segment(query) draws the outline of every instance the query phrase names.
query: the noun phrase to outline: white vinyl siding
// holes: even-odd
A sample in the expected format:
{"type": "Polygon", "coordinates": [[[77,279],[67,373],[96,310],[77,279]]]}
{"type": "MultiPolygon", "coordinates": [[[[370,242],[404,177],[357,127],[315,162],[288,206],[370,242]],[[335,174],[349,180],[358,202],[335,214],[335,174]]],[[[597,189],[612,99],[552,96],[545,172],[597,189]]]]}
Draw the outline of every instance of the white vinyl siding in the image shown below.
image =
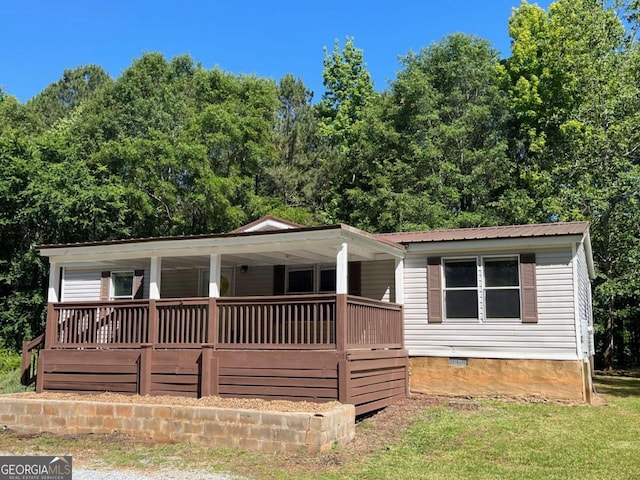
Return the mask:
{"type": "Polygon", "coordinates": [[[199,280],[200,270],[196,269],[186,269],[182,270],[162,270],[160,298],[181,298],[198,297],[199,289],[199,280]]]}
{"type": "MultiPolygon", "coordinates": [[[[453,323],[431,324],[427,323],[427,283],[426,268],[427,254],[409,252],[405,261],[404,277],[405,285],[405,344],[411,356],[435,356],[526,359],[576,359],[572,261],[571,246],[545,250],[526,250],[536,254],[538,323],[503,322],[457,324],[453,323]]],[[[501,252],[473,252],[473,255],[506,255],[524,252],[505,251],[501,252]]]]}
{"type": "Polygon", "coordinates": [[[88,301],[100,301],[101,274],[100,270],[75,267],[68,267],[64,269],[62,281],[61,301],[65,302],[88,301]]]}
{"type": "Polygon", "coordinates": [[[235,275],[235,296],[269,296],[273,295],[273,267],[269,266],[249,266],[246,272],[243,273],[239,268],[236,268],[235,275]]]}
{"type": "Polygon", "coordinates": [[[361,296],[368,298],[389,302],[390,301],[395,301],[395,264],[394,260],[386,260],[382,261],[369,261],[361,263],[361,296]]]}

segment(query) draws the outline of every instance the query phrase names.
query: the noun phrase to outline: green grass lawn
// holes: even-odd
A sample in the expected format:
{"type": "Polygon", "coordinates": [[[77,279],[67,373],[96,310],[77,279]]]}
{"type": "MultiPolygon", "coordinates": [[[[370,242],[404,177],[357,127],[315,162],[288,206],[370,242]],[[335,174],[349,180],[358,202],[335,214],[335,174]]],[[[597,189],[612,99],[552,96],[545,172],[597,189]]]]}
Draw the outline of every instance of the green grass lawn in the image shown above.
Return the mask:
{"type": "MultiPolygon", "coordinates": [[[[226,471],[251,478],[324,479],[608,479],[640,479],[640,378],[600,376],[597,382],[599,397],[597,406],[567,405],[550,402],[509,402],[481,400],[477,408],[467,409],[445,406],[429,408],[421,412],[409,428],[384,448],[372,453],[355,455],[346,447],[322,454],[301,453],[288,455],[230,451],[179,444],[154,446],[138,440],[92,436],[73,438],[58,438],[50,436],[21,437],[8,433],[0,434],[0,452],[9,453],[72,454],[76,464],[92,467],[139,469],[186,468],[209,471],[226,471]]],[[[359,435],[376,435],[376,426],[364,421],[357,429],[359,435]]]]}
{"type": "Polygon", "coordinates": [[[598,383],[606,404],[594,407],[574,406],[540,403],[523,404],[485,401],[478,411],[457,411],[443,407],[428,410],[421,420],[417,421],[400,443],[361,462],[346,475],[337,474],[334,478],[372,478],[455,479],[640,479],[640,380],[634,378],[604,377],[598,383]]]}

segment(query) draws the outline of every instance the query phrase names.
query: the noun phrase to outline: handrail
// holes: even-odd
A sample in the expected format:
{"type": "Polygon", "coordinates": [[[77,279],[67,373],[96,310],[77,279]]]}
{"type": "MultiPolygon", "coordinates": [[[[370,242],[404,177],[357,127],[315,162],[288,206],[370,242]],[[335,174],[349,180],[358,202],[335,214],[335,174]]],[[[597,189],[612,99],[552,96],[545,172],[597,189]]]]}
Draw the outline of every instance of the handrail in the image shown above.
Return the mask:
{"type": "Polygon", "coordinates": [[[143,343],[150,343],[162,348],[177,348],[207,343],[226,348],[277,349],[286,348],[400,348],[403,344],[402,305],[357,296],[330,294],[232,297],[209,298],[205,297],[68,302],[51,304],[48,327],[51,331],[47,336],[47,348],[114,348],[137,347],[143,343]]]}
{"type": "Polygon", "coordinates": [[[23,342],[21,365],[21,385],[28,386],[32,384],[36,381],[37,371],[37,365],[39,353],[39,349],[44,345],[45,334],[42,334],[28,342],[27,341],[23,342]]]}

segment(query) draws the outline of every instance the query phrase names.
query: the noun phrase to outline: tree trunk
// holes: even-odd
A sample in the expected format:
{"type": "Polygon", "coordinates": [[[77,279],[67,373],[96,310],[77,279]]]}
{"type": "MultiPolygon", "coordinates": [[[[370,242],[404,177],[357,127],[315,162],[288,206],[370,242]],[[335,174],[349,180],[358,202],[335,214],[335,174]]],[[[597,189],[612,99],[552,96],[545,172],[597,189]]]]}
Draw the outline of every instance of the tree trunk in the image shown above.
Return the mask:
{"type": "Polygon", "coordinates": [[[613,370],[614,342],[614,301],[613,297],[610,297],[607,319],[605,330],[605,350],[603,356],[604,365],[603,366],[605,370],[613,370]]]}

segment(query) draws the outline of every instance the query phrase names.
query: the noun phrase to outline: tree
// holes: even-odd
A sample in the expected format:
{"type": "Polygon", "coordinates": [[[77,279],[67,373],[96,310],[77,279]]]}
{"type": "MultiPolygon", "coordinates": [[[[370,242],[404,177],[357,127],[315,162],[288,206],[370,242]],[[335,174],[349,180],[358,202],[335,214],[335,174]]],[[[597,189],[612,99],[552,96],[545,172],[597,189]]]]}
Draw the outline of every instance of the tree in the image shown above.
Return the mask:
{"type": "Polygon", "coordinates": [[[45,127],[51,127],[54,123],[68,115],[72,110],[88,99],[92,98],[99,89],[111,82],[110,76],[99,66],[95,65],[85,65],[72,70],[65,70],[61,79],[57,82],[51,84],[26,104],[41,118],[45,127]]]}
{"type": "Polygon", "coordinates": [[[612,368],[616,359],[638,357],[637,342],[633,356],[625,352],[630,331],[637,337],[638,325],[629,330],[627,321],[638,317],[630,307],[638,296],[638,286],[635,273],[638,268],[638,214],[634,206],[638,200],[638,152],[640,145],[637,127],[639,105],[637,45],[627,37],[619,12],[596,0],[560,0],[550,6],[548,14],[536,6],[524,3],[511,17],[512,55],[506,64],[510,77],[510,99],[515,121],[512,155],[520,161],[520,174],[531,198],[535,198],[535,209],[539,220],[590,220],[598,272],[594,293],[597,325],[602,335],[603,367],[612,368]],[[618,337],[620,345],[617,354],[613,339],[618,337]]]}
{"type": "Polygon", "coordinates": [[[325,57],[323,61],[323,82],[326,90],[318,106],[320,134],[329,139],[331,145],[339,149],[342,154],[346,153],[353,142],[353,133],[363,115],[364,110],[371,105],[376,97],[370,75],[365,65],[363,51],[355,47],[354,39],[347,37],[344,48],[341,52],[337,39],[331,55],[325,48],[325,57]]]}

